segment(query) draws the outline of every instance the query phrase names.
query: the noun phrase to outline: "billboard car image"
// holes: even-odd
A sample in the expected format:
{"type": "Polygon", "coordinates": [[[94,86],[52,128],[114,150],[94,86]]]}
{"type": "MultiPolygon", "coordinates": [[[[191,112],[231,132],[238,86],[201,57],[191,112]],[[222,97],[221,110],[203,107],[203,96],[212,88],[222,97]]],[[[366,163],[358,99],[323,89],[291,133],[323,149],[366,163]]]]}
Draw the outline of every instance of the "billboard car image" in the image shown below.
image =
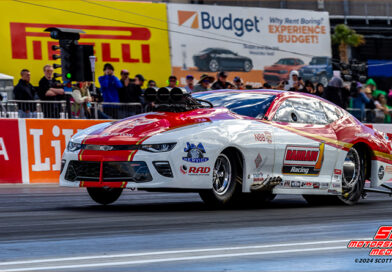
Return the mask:
{"type": "Polygon", "coordinates": [[[305,64],[301,59],[295,58],[285,58],[281,59],[271,66],[266,66],[264,69],[264,80],[271,84],[278,84],[280,81],[289,79],[289,75],[292,70],[299,70],[305,64]]]}
{"type": "Polygon", "coordinates": [[[300,76],[301,76],[303,80],[309,80],[314,83],[320,82],[321,83],[325,86],[327,86],[329,79],[331,79],[333,75],[332,59],[330,57],[322,56],[317,56],[312,58],[312,59],[309,63],[309,65],[304,66],[299,70],[300,76]]]}

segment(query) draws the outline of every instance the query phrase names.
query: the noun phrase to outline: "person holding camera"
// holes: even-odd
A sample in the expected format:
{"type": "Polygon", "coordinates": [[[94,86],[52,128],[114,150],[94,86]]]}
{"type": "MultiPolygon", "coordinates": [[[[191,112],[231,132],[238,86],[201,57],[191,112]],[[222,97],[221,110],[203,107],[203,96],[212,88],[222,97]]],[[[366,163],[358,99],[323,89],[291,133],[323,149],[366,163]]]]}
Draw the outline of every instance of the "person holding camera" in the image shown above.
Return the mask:
{"type": "MultiPolygon", "coordinates": [[[[52,65],[45,65],[43,69],[44,71],[44,75],[39,82],[38,95],[41,100],[46,101],[56,101],[65,100],[65,96],[63,87],[60,81],[56,80],[53,76],[54,69],[52,65]]],[[[59,103],[43,103],[42,108],[45,118],[60,118],[61,104],[59,103]]]]}
{"type": "Polygon", "coordinates": [[[74,102],[71,107],[73,116],[77,118],[84,119],[90,119],[91,117],[91,112],[90,110],[91,106],[92,98],[90,94],[89,88],[91,84],[90,82],[80,82],[77,86],[73,88],[72,95],[74,102]]]}

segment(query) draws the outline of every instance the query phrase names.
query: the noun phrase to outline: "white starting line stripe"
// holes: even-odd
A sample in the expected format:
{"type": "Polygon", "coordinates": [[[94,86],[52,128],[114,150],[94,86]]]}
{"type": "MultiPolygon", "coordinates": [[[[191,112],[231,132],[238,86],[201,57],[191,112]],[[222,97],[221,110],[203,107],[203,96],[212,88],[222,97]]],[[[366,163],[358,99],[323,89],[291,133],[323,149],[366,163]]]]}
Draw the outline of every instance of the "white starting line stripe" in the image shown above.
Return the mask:
{"type": "MultiPolygon", "coordinates": [[[[182,261],[218,258],[222,258],[259,255],[289,253],[319,251],[324,251],[338,249],[345,249],[349,240],[330,240],[326,241],[319,241],[295,243],[274,244],[247,246],[229,247],[209,248],[161,251],[146,252],[123,254],[101,255],[75,257],[28,260],[21,261],[3,262],[0,265],[4,271],[29,271],[52,270],[65,269],[86,268],[127,265],[182,261]],[[293,247],[297,247],[294,249],[288,249],[265,251],[229,253],[224,251],[251,250],[280,247],[293,247]],[[107,262],[71,264],[65,266],[63,262],[74,261],[97,260],[107,262]],[[107,261],[109,259],[117,258],[142,257],[151,257],[140,260],[117,261],[113,260],[107,261]],[[165,255],[174,254],[179,255],[189,253],[204,253],[204,255],[194,256],[165,257],[160,255],[165,255]],[[302,246],[329,244],[346,243],[340,246],[302,248],[302,246]],[[22,267],[17,267],[17,265],[22,266],[43,263],[59,263],[47,266],[22,267]],[[216,251],[223,251],[222,253],[210,255],[210,253],[216,251]],[[158,259],[153,257],[158,255],[158,259]],[[9,268],[4,266],[11,266],[9,268]]],[[[358,238],[357,240],[369,240],[372,238],[358,238]]]]}

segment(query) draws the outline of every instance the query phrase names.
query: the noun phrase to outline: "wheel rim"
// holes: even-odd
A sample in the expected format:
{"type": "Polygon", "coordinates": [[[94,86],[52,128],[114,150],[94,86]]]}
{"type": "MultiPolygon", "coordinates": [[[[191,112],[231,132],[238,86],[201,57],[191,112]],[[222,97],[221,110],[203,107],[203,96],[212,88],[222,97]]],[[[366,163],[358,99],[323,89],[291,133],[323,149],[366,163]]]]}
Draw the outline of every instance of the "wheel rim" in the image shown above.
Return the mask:
{"type": "Polygon", "coordinates": [[[250,71],[251,70],[251,66],[250,62],[246,61],[244,66],[245,70],[246,71],[250,71]]]}
{"type": "Polygon", "coordinates": [[[221,195],[225,194],[229,188],[231,183],[231,165],[229,160],[227,156],[223,154],[221,154],[217,159],[214,166],[213,175],[213,189],[216,194],[221,195]]]}
{"type": "Polygon", "coordinates": [[[324,76],[324,77],[321,78],[320,83],[324,85],[325,88],[328,84],[328,78],[324,76]]]}
{"type": "Polygon", "coordinates": [[[210,70],[214,72],[218,70],[219,66],[216,60],[211,60],[210,64],[209,65],[210,70]]]}
{"type": "Polygon", "coordinates": [[[360,179],[360,170],[361,172],[360,158],[358,153],[355,149],[351,149],[348,153],[343,164],[343,168],[342,183],[343,194],[350,193],[354,190],[360,179]]]}

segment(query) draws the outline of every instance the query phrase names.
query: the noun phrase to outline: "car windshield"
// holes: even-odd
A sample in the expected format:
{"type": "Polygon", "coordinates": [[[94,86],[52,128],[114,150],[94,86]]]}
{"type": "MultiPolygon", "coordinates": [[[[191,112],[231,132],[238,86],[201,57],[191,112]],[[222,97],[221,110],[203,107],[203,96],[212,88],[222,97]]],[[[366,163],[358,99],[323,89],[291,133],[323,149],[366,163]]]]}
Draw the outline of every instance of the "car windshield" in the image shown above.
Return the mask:
{"type": "Polygon", "coordinates": [[[277,62],[276,63],[276,64],[287,65],[295,65],[295,61],[292,59],[281,59],[277,62]]]}
{"type": "Polygon", "coordinates": [[[322,65],[327,64],[327,58],[323,57],[315,57],[317,58],[312,58],[312,59],[309,64],[312,65],[322,65]]]}
{"type": "Polygon", "coordinates": [[[238,114],[250,117],[257,118],[263,118],[272,102],[276,96],[275,95],[259,93],[243,92],[217,92],[211,93],[207,92],[205,93],[194,93],[193,97],[209,101],[216,107],[225,107],[234,112],[238,114]]]}

